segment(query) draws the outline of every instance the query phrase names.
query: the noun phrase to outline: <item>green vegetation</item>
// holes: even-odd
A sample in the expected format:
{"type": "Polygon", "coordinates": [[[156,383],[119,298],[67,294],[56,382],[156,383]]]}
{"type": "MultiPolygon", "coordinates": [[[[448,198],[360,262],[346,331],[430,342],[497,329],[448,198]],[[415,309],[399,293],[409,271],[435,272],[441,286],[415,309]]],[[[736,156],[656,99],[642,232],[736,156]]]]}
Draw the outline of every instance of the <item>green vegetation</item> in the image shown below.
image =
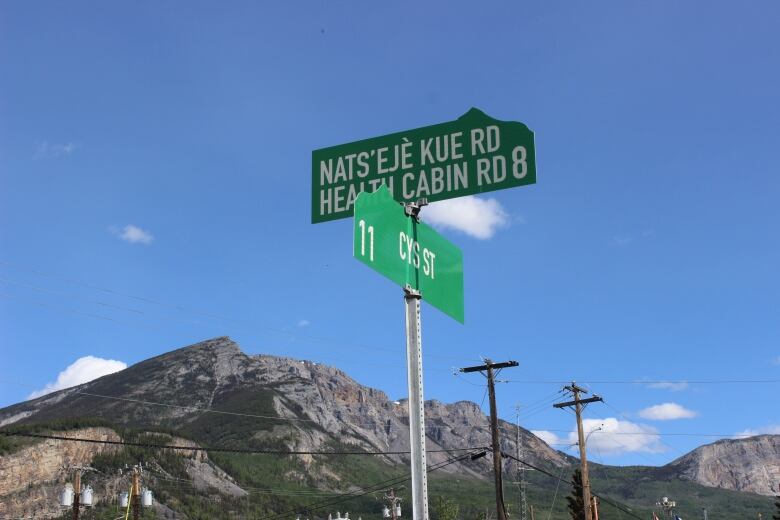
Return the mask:
{"type": "Polygon", "coordinates": [[[579,468],[572,473],[572,481],[571,492],[566,498],[568,510],[572,520],[585,520],[585,503],[583,499],[583,487],[582,474],[579,468]]]}
{"type": "Polygon", "coordinates": [[[772,518],[774,519],[772,520],[780,520],[780,495],[777,495],[775,503],[776,511],[772,518]]]}
{"type": "MultiPolygon", "coordinates": [[[[163,474],[150,472],[146,481],[155,494],[155,499],[192,519],[259,518],[273,513],[290,512],[284,518],[294,518],[297,512],[304,518],[327,517],[328,513],[350,511],[350,517],[376,518],[383,506],[381,498],[391,479],[408,477],[408,467],[379,456],[350,456],[320,455],[305,458],[272,454],[238,454],[211,452],[208,459],[227,472],[249,495],[231,498],[212,489],[195,489],[187,472],[187,457],[171,449],[125,446],[119,449],[96,456],[92,465],[105,475],[140,462],[162,469],[163,474]],[[377,490],[365,493],[361,489],[378,484],[377,490]]],[[[153,428],[156,433],[149,433],[144,425],[130,427],[112,422],[103,417],[51,420],[11,425],[4,431],[29,431],[41,433],[99,426],[112,428],[125,440],[147,444],[169,444],[174,436],[188,438],[205,446],[285,450],[291,440],[323,430],[312,423],[297,424],[275,420],[274,398],[285,399],[271,387],[262,389],[237,389],[220,396],[220,409],[269,418],[201,414],[190,421],[167,422],[153,428]]],[[[612,467],[593,464],[591,468],[592,490],[605,498],[600,505],[601,518],[630,518],[609,502],[617,502],[625,509],[643,518],[649,518],[655,503],[662,496],[674,497],[680,516],[696,518],[705,506],[714,518],[755,518],[760,511],[768,519],[774,507],[770,498],[706,487],[676,478],[668,469],[645,467],[612,467]]],[[[454,510],[457,518],[472,520],[495,517],[495,497],[491,479],[480,479],[433,471],[429,476],[432,520],[450,520],[454,510]]],[[[527,472],[529,506],[534,506],[537,519],[566,520],[572,518],[567,507],[567,497],[572,491],[570,484],[536,471],[527,472]]],[[[0,454],[7,454],[39,440],[0,436],[0,454]]],[[[118,517],[115,503],[99,504],[84,517],[100,520],[118,517]]],[[[516,519],[518,515],[518,487],[507,483],[505,490],[508,512],[516,519]]],[[[411,499],[408,481],[393,484],[401,499],[405,517],[410,518],[411,499]]],[[[330,451],[355,451],[354,445],[330,442],[323,448],[330,451]]],[[[84,479],[98,491],[100,476],[88,473],[84,479]]],[[[552,472],[567,479],[573,468],[550,468],[552,472]]],[[[303,411],[292,408],[300,418],[305,419],[303,411]]],[[[472,466],[479,471],[488,471],[482,466],[472,466]]]]}
{"type": "Polygon", "coordinates": [[[430,515],[433,520],[455,520],[458,518],[459,506],[453,499],[442,495],[435,495],[431,501],[430,508],[430,515]]]}

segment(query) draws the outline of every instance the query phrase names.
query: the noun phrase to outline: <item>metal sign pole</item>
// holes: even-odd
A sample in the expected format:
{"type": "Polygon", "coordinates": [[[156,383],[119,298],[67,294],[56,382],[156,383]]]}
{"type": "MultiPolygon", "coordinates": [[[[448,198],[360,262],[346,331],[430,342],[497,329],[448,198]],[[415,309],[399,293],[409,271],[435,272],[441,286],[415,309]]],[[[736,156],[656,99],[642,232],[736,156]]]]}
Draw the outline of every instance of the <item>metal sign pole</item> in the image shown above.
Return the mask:
{"type": "Polygon", "coordinates": [[[427,472],[426,461],[426,439],[425,435],[423,385],[420,307],[421,296],[419,291],[406,287],[405,292],[408,387],[408,393],[411,458],[413,520],[428,520],[427,472]]]}

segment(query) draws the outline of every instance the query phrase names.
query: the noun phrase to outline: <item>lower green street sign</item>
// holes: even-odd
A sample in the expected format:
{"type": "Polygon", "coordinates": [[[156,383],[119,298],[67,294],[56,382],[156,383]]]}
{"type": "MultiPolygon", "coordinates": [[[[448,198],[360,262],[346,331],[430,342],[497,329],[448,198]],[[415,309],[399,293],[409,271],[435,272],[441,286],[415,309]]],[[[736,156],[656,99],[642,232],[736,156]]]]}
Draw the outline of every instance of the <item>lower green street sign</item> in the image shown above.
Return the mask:
{"type": "Polygon", "coordinates": [[[407,287],[420,291],[422,299],[460,322],[464,323],[463,262],[461,250],[429,226],[407,215],[403,206],[394,200],[387,188],[383,186],[373,193],[363,192],[356,199],[354,207],[354,236],[353,253],[354,257],[403,287],[407,287]]]}

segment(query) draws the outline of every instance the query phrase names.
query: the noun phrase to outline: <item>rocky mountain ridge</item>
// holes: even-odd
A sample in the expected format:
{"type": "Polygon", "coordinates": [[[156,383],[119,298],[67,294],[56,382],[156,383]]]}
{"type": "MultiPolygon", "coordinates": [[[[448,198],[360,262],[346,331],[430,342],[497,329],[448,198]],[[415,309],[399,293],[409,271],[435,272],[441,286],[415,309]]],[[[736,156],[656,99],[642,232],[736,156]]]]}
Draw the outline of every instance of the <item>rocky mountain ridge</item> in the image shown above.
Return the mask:
{"type": "MultiPolygon", "coordinates": [[[[341,370],[317,363],[276,356],[244,354],[236,343],[226,337],[220,337],[176,350],[141,362],[124,370],[76,387],[60,391],[0,410],[0,423],[20,424],[76,417],[102,417],[125,425],[153,429],[171,429],[197,434],[206,422],[229,418],[231,427],[238,425],[254,442],[277,440],[293,451],[319,450],[334,443],[345,444],[371,451],[404,451],[410,449],[406,407],[390,400],[383,391],[360,385],[341,370]],[[206,409],[226,411],[237,415],[202,413],[206,409]],[[166,406],[156,406],[147,403],[161,403],[166,406]]],[[[465,401],[448,404],[428,400],[426,407],[428,449],[434,451],[490,444],[489,422],[476,403],[465,401]]],[[[532,462],[559,467],[574,460],[551,448],[527,430],[521,429],[521,446],[532,462]]],[[[502,421],[504,449],[514,451],[515,426],[502,421]]],[[[432,464],[450,456],[443,452],[433,452],[429,458],[432,464]]],[[[463,471],[463,467],[453,466],[449,471],[463,471]]],[[[473,466],[468,466],[468,472],[475,473],[473,466]]]]}
{"type": "MultiPolygon", "coordinates": [[[[391,401],[383,391],[360,385],[339,369],[312,362],[267,355],[245,355],[230,338],[220,337],[192,345],[141,362],[120,372],[80,385],[0,410],[0,425],[16,427],[88,417],[140,431],[165,432],[204,446],[243,448],[271,447],[300,451],[319,451],[345,447],[370,451],[408,451],[408,419],[404,403],[391,401]]],[[[662,468],[647,468],[647,474],[685,480],[709,486],[768,495],[775,489],[780,465],[779,436],[766,436],[742,440],[718,442],[696,450],[662,468]]],[[[430,465],[452,456],[443,450],[490,445],[489,422],[477,404],[465,401],[447,404],[428,400],[425,410],[430,465]]],[[[319,488],[337,487],[344,470],[307,455],[299,456],[301,467],[285,470],[284,479],[309,483],[319,488]]],[[[217,489],[224,495],[241,497],[242,489],[214,464],[190,456],[183,475],[200,486],[217,489]]],[[[560,471],[577,460],[555,450],[525,429],[519,431],[524,457],[534,464],[560,471]]],[[[491,477],[488,457],[475,462],[457,463],[445,469],[454,476],[465,475],[486,481],[491,477]]],[[[514,453],[515,426],[501,420],[502,449],[514,453]]],[[[406,463],[405,455],[389,455],[381,458],[389,464],[406,463]]]]}
{"type": "Polygon", "coordinates": [[[681,478],[691,480],[707,486],[751,492],[769,496],[779,494],[780,476],[780,435],[761,435],[742,439],[726,439],[702,446],[668,464],[666,467],[675,471],[681,478]]]}

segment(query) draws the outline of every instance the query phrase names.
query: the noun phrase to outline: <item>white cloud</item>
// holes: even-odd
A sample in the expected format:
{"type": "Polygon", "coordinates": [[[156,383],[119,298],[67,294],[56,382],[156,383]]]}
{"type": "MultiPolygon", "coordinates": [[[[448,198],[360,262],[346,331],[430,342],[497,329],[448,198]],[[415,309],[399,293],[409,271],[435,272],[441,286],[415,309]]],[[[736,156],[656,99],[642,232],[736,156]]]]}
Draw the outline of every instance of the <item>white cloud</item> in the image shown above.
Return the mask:
{"type": "Polygon", "coordinates": [[[656,405],[643,409],[639,413],[640,417],[651,420],[667,420],[684,419],[696,417],[698,413],[692,410],[687,409],[676,403],[669,402],[656,405]]]}
{"type": "Polygon", "coordinates": [[[627,245],[633,242],[634,238],[630,236],[624,235],[622,236],[614,236],[613,238],[613,242],[618,245],[623,246],[627,245]]]}
{"type": "Polygon", "coordinates": [[[117,230],[116,233],[121,239],[130,243],[140,243],[148,246],[154,240],[154,236],[148,231],[134,225],[129,224],[120,230],[117,230]]]}
{"type": "Polygon", "coordinates": [[[647,384],[648,388],[655,389],[662,389],[669,390],[675,392],[684,390],[688,388],[689,384],[683,381],[679,382],[670,382],[663,381],[654,383],[647,384]]]}
{"type": "Polygon", "coordinates": [[[755,429],[747,429],[742,431],[735,434],[735,437],[740,438],[748,437],[752,436],[768,434],[776,435],[780,435],[780,424],[774,424],[755,429]]]}
{"type": "MultiPolygon", "coordinates": [[[[657,430],[651,426],[613,418],[606,418],[602,419],[583,419],[583,429],[586,435],[586,442],[589,450],[594,450],[597,455],[617,455],[640,452],[649,453],[660,453],[666,451],[661,441],[657,430]]],[[[532,433],[550,445],[559,445],[568,444],[576,448],[578,441],[578,436],[575,428],[565,437],[560,437],[554,433],[546,430],[532,430],[532,433]]]]}
{"type": "Polygon", "coordinates": [[[467,196],[432,203],[421,211],[421,217],[426,223],[439,228],[449,228],[457,230],[482,240],[491,238],[499,228],[509,225],[509,216],[498,201],[492,198],[484,199],[473,196],[467,196]]]}
{"type": "Polygon", "coordinates": [[[34,156],[35,158],[56,157],[66,156],[71,154],[76,149],[76,145],[72,142],[56,144],[52,144],[44,141],[37,144],[34,156]]]}
{"type": "MultiPolygon", "coordinates": [[[[657,430],[651,426],[610,418],[602,419],[583,419],[583,428],[586,433],[593,432],[587,440],[588,449],[594,449],[598,454],[609,455],[617,455],[625,453],[643,452],[648,453],[660,453],[665,451],[665,447],[661,443],[657,430]]],[[[577,431],[572,431],[569,435],[568,442],[577,443],[577,431]]]]}
{"type": "Polygon", "coordinates": [[[552,446],[562,444],[561,440],[555,433],[545,430],[532,430],[531,433],[532,433],[546,443],[552,446]]]}
{"type": "Polygon", "coordinates": [[[298,321],[297,326],[300,327],[306,327],[310,325],[311,324],[309,320],[303,319],[302,319],[298,321]]]}
{"type": "Polygon", "coordinates": [[[127,364],[121,361],[105,359],[92,356],[86,356],[80,358],[61,372],[59,374],[56,381],[48,383],[44,388],[33,392],[28,397],[28,399],[34,399],[55,391],[79,385],[109,374],[117,372],[126,368],[127,364]]]}

